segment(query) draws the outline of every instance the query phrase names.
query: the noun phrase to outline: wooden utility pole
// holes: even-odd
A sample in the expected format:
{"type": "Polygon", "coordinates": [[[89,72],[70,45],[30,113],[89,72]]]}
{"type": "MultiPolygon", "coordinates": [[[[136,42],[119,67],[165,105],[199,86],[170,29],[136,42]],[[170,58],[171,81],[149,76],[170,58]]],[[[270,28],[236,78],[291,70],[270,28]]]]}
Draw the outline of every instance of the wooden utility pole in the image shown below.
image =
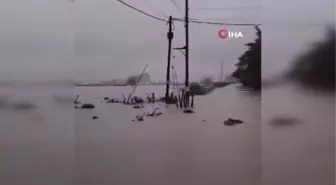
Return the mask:
{"type": "Polygon", "coordinates": [[[170,71],[171,55],[171,50],[172,40],[174,36],[173,32],[172,31],[172,16],[170,16],[169,19],[169,30],[167,34],[168,40],[168,59],[167,64],[166,81],[166,89],[165,100],[167,104],[168,102],[169,96],[170,80],[170,71]]]}
{"type": "Polygon", "coordinates": [[[185,32],[186,36],[186,43],[185,60],[186,60],[185,73],[186,77],[185,78],[185,86],[188,87],[189,85],[189,3],[188,1],[190,0],[186,0],[185,3],[185,22],[186,34],[185,32]]]}

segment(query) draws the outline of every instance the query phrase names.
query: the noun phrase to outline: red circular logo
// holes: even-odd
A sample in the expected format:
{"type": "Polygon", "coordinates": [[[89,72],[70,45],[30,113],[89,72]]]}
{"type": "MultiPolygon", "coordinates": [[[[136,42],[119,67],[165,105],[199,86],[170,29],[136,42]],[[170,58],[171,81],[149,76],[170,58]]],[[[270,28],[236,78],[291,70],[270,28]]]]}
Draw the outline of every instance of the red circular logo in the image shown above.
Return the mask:
{"type": "Polygon", "coordinates": [[[218,33],[218,36],[222,39],[224,39],[228,37],[228,31],[225,29],[220,29],[218,33]]]}

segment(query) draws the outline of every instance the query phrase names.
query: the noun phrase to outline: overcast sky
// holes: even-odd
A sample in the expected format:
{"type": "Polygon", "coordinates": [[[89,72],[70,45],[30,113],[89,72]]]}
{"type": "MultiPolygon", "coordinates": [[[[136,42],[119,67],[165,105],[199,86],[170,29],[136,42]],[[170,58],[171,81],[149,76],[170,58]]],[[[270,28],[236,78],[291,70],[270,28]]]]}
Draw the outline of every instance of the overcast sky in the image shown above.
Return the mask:
{"type": "MultiPolygon", "coordinates": [[[[147,17],[119,3],[115,0],[76,0],[72,2],[68,0],[0,0],[0,79],[10,80],[15,79],[47,80],[72,78],[85,81],[108,80],[141,72],[145,64],[149,64],[148,72],[155,78],[164,80],[164,71],[166,66],[167,50],[167,42],[166,33],[168,28],[166,24],[147,17]]],[[[307,48],[307,44],[322,37],[325,26],[335,21],[335,0],[286,0],[280,1],[270,0],[266,1],[252,0],[190,0],[190,16],[196,19],[226,22],[243,23],[263,23],[263,72],[265,76],[275,74],[286,68],[297,54],[307,48]],[[224,10],[200,10],[200,8],[217,8],[250,7],[254,8],[247,8],[224,10]]],[[[255,31],[253,27],[233,27],[191,24],[190,29],[190,66],[191,78],[197,80],[205,75],[211,75],[218,79],[220,71],[220,62],[224,63],[225,73],[233,72],[237,59],[245,50],[244,44],[255,39],[255,31]],[[220,40],[216,34],[221,27],[234,31],[242,31],[244,39],[220,40]]],[[[184,0],[175,0],[178,6],[174,6],[171,0],[125,0],[129,3],[154,15],[166,19],[170,15],[177,17],[183,17],[184,0]]],[[[173,47],[184,46],[184,31],[183,24],[175,22],[175,37],[173,41],[173,47]]],[[[172,64],[177,67],[180,80],[184,78],[184,58],[179,52],[173,52],[174,57],[172,64]]]]}

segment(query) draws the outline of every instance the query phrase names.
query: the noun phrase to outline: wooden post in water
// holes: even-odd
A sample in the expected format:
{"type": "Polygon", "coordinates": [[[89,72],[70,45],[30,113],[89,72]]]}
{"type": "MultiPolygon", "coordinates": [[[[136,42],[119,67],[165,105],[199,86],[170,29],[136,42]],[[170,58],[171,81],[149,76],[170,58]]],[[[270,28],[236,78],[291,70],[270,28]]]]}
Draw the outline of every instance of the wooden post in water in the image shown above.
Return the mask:
{"type": "Polygon", "coordinates": [[[171,50],[172,40],[174,36],[173,32],[172,31],[172,16],[170,16],[169,19],[169,30],[167,34],[168,40],[168,56],[166,78],[166,87],[165,102],[168,103],[169,99],[169,95],[170,79],[170,71],[171,55],[171,50]]]}
{"type": "Polygon", "coordinates": [[[78,101],[79,97],[79,95],[77,95],[75,101],[74,102],[75,104],[79,104],[81,102],[78,101]]]}

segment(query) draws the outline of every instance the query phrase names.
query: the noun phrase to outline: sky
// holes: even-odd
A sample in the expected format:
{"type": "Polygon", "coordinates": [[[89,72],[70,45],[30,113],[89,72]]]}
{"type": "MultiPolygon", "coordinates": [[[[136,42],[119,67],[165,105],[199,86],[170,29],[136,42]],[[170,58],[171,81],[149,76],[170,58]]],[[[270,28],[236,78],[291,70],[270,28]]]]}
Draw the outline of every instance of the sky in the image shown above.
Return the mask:
{"type": "MultiPolygon", "coordinates": [[[[165,79],[168,45],[166,35],[168,28],[165,23],[149,18],[123,5],[115,0],[32,0],[28,1],[18,0],[0,0],[0,80],[59,80],[72,79],[82,81],[91,81],[110,80],[140,73],[145,65],[149,63],[148,72],[156,79],[165,79]]],[[[298,54],[308,48],[310,43],[320,39],[323,35],[325,26],[335,22],[335,0],[286,0],[280,1],[270,0],[266,1],[256,0],[190,0],[190,17],[205,20],[235,23],[262,23],[263,39],[262,47],[263,51],[263,76],[267,77],[279,73],[287,68],[298,54]],[[220,10],[212,8],[233,8],[235,7],[251,7],[220,10]]],[[[237,59],[247,48],[243,45],[256,39],[254,27],[220,26],[197,24],[190,24],[190,74],[191,80],[198,80],[204,76],[219,78],[221,61],[224,65],[224,74],[229,74],[234,70],[237,59]],[[218,30],[223,28],[243,33],[244,38],[224,40],[218,38],[218,30]]],[[[161,18],[168,19],[169,15],[183,18],[184,0],[175,0],[177,6],[170,0],[125,0],[129,3],[145,11],[161,18]]],[[[179,79],[184,80],[184,56],[174,50],[172,64],[177,70],[179,79]]],[[[179,47],[184,46],[184,30],[183,23],[175,22],[175,36],[173,42],[173,47],[179,47]]]]}

